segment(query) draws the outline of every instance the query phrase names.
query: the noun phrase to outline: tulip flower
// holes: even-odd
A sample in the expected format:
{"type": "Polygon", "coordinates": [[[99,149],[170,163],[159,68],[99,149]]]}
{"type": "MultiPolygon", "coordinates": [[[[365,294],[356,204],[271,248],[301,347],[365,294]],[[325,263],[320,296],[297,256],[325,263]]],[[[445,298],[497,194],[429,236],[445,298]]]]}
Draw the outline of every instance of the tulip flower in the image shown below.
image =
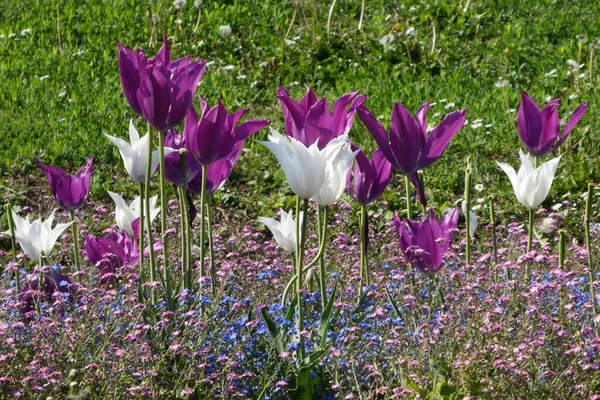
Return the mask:
{"type": "Polygon", "coordinates": [[[55,228],[52,228],[52,223],[54,219],[54,210],[47,220],[42,222],[41,218],[36,220],[31,223],[28,216],[24,219],[19,216],[13,211],[12,214],[15,225],[15,238],[27,256],[38,263],[38,265],[42,266],[42,257],[50,254],[58,238],[73,222],[57,224],[55,228]]]}
{"type": "MultiPolygon", "coordinates": [[[[106,134],[105,135],[110,141],[118,147],[126,170],[133,180],[139,184],[145,184],[147,171],[147,166],[149,155],[149,133],[140,139],[139,134],[131,119],[130,121],[129,130],[130,144],[122,139],[106,134]]],[[[159,164],[159,150],[152,152],[151,167],[152,174],[155,172],[159,164]]],[[[165,155],[176,151],[176,150],[165,146],[165,155]]]]}
{"type": "Polygon", "coordinates": [[[529,155],[520,150],[520,157],[522,164],[517,174],[513,167],[508,164],[496,162],[508,176],[511,182],[514,191],[520,203],[530,210],[536,210],[548,195],[557,167],[561,157],[560,156],[549,161],[534,169],[533,164],[533,158],[529,155]]]}
{"type": "Polygon", "coordinates": [[[282,167],[291,190],[301,198],[306,199],[310,199],[321,189],[326,177],[326,168],[336,158],[337,154],[347,141],[347,135],[343,135],[331,141],[322,149],[319,148],[316,142],[307,147],[301,142],[291,137],[285,137],[275,130],[271,128],[271,134],[267,143],[263,141],[259,142],[272,152],[278,160],[282,167]]]}
{"type": "MultiPolygon", "coordinates": [[[[20,312],[25,318],[28,323],[30,319],[29,313],[33,311],[35,306],[34,293],[39,290],[43,296],[43,300],[52,303],[56,293],[60,293],[61,295],[65,296],[67,300],[72,301],[76,293],[75,289],[71,286],[72,282],[68,277],[58,271],[57,268],[51,268],[47,274],[44,274],[42,288],[38,289],[39,278],[31,281],[25,286],[19,296],[19,300],[21,304],[20,312]]],[[[64,308],[61,304],[59,307],[59,314],[62,318],[64,314],[64,308]]]]}
{"type": "Polygon", "coordinates": [[[79,170],[76,175],[71,175],[67,174],[61,169],[57,167],[44,165],[37,156],[36,163],[42,170],[47,179],[54,197],[61,207],[69,211],[73,211],[79,208],[88,195],[90,190],[90,184],[91,176],[94,171],[92,166],[93,158],[87,158],[87,165],[79,170]]]}
{"type": "Polygon", "coordinates": [[[351,141],[345,142],[331,161],[327,163],[324,182],[320,189],[312,198],[321,206],[330,206],[340,199],[345,187],[346,176],[359,150],[357,149],[353,151],[351,141]]]}
{"type": "MultiPolygon", "coordinates": [[[[296,252],[296,223],[293,217],[292,211],[286,212],[281,209],[281,221],[277,221],[276,219],[263,217],[259,217],[259,220],[267,226],[272,233],[278,245],[285,250],[291,253],[296,252]]],[[[302,223],[303,215],[304,214],[300,213],[300,224],[302,223]]]]}
{"type": "Polygon", "coordinates": [[[519,149],[519,152],[522,164],[517,174],[513,167],[505,163],[496,162],[508,176],[511,182],[512,186],[517,198],[529,211],[529,222],[527,252],[531,251],[532,247],[534,212],[541,204],[547,196],[551,187],[557,167],[561,157],[554,158],[538,167],[534,169],[534,161],[532,156],[519,149]]]}
{"type": "Polygon", "coordinates": [[[407,220],[401,221],[396,212],[394,216],[394,223],[400,239],[400,245],[401,249],[413,267],[426,274],[431,275],[441,269],[443,265],[443,256],[450,247],[455,229],[457,225],[459,214],[458,208],[454,207],[438,222],[432,210],[430,217],[421,222],[407,220]]]}
{"type": "MultiPolygon", "coordinates": [[[[243,148],[243,143],[240,142],[235,146],[227,156],[207,166],[206,183],[206,194],[211,197],[218,190],[223,187],[223,186],[231,174],[243,148]]],[[[202,173],[200,171],[188,184],[188,190],[197,194],[201,194],[202,173]]]]}
{"type": "Polygon", "coordinates": [[[189,182],[202,170],[202,166],[189,152],[184,136],[179,134],[174,130],[170,130],[166,133],[165,140],[165,145],[175,150],[185,149],[185,183],[184,180],[183,171],[181,161],[181,152],[173,152],[165,156],[165,178],[178,187],[186,187],[189,182]]]}
{"type": "Polygon", "coordinates": [[[344,134],[348,134],[352,126],[356,110],[366,99],[366,95],[360,95],[356,92],[347,93],[339,98],[335,103],[331,112],[325,98],[318,100],[316,95],[308,86],[306,94],[299,103],[292,99],[286,89],[279,87],[278,93],[285,119],[285,130],[288,136],[292,137],[309,147],[317,141],[319,149],[323,149],[331,140],[344,134]]]}
{"type": "Polygon", "coordinates": [[[349,195],[361,205],[366,206],[380,197],[392,178],[392,165],[386,158],[379,147],[372,155],[372,159],[370,162],[365,153],[361,151],[356,155],[356,162],[353,168],[349,170],[346,176],[346,188],[349,195]]]}
{"type": "Polygon", "coordinates": [[[587,109],[588,103],[586,102],[578,106],[573,113],[571,118],[564,128],[562,134],[560,134],[560,123],[557,108],[561,98],[552,100],[540,111],[537,105],[534,101],[525,91],[521,91],[521,96],[522,100],[520,105],[517,119],[519,134],[523,145],[529,153],[537,157],[545,156],[555,151],[566,139],[572,130],[584,115],[587,109]]]}
{"type": "MultiPolygon", "coordinates": [[[[357,109],[358,116],[373,136],[379,147],[383,152],[388,161],[405,175],[410,178],[413,184],[418,189],[421,203],[425,205],[424,189],[417,172],[431,165],[443,154],[452,138],[462,127],[465,123],[466,110],[457,111],[447,114],[439,125],[431,129],[427,136],[428,129],[426,115],[428,109],[432,103],[428,101],[419,109],[414,118],[402,104],[395,103],[391,117],[391,123],[388,134],[383,126],[367,108],[361,105],[357,109]]],[[[406,204],[410,206],[410,201],[406,204]]]]}
{"type": "Polygon", "coordinates": [[[163,45],[154,59],[145,56],[141,49],[133,50],[127,48],[117,41],[121,82],[126,99],[133,110],[147,121],[159,132],[164,132],[175,127],[181,123],[192,104],[193,97],[200,79],[205,70],[205,64],[203,60],[193,61],[191,56],[171,61],[166,34],[163,39],[163,45]]]}
{"type": "Polygon", "coordinates": [[[184,130],[186,145],[195,159],[203,165],[207,166],[227,156],[237,144],[271,123],[266,120],[249,120],[237,126],[238,122],[249,109],[242,109],[229,115],[220,100],[216,106],[210,108],[205,100],[200,95],[201,111],[200,119],[192,106],[187,115],[184,130]]]}
{"type": "MultiPolygon", "coordinates": [[[[119,194],[109,191],[108,192],[116,206],[116,219],[117,225],[121,230],[125,230],[132,238],[134,234],[133,222],[140,217],[141,205],[141,201],[139,196],[134,199],[129,206],[128,206],[123,198],[119,194]]],[[[150,208],[150,221],[153,221],[160,212],[160,208],[155,208],[158,196],[150,198],[149,204],[150,208]]],[[[145,230],[149,227],[143,226],[145,230]]]]}

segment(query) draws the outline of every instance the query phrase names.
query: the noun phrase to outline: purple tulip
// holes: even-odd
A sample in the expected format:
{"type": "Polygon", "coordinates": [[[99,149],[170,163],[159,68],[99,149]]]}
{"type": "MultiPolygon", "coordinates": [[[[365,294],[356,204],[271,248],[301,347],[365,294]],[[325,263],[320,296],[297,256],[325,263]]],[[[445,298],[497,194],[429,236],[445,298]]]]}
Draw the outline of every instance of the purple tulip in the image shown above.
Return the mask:
{"type": "MultiPolygon", "coordinates": [[[[206,186],[206,192],[208,196],[213,195],[216,191],[222,187],[230,175],[241,153],[243,146],[243,142],[239,142],[230,152],[228,155],[212,164],[207,167],[206,186]]],[[[188,184],[188,190],[197,194],[201,194],[202,172],[199,172],[188,184]]]]}
{"type": "Polygon", "coordinates": [[[426,274],[430,275],[440,270],[443,265],[443,256],[449,248],[457,225],[459,215],[459,211],[458,207],[454,207],[447,213],[446,213],[440,222],[437,221],[433,210],[429,217],[422,222],[407,220],[400,220],[396,212],[394,216],[394,223],[400,239],[400,245],[401,249],[413,267],[426,274]]]}
{"type": "MultiPolygon", "coordinates": [[[[361,150],[356,156],[356,163],[354,167],[348,170],[346,181],[346,186],[348,194],[361,205],[365,206],[379,198],[390,181],[392,177],[392,165],[385,157],[381,149],[377,148],[372,156],[372,161],[369,161],[365,153],[361,150]]],[[[359,149],[354,144],[351,150],[359,149]]]]}
{"type": "Polygon", "coordinates": [[[39,157],[36,157],[36,163],[42,170],[47,179],[53,195],[61,207],[69,211],[72,211],[80,207],[89,194],[91,176],[94,171],[92,165],[93,161],[92,157],[87,159],[87,165],[79,170],[76,175],[68,175],[60,168],[53,166],[47,166],[42,163],[39,157]]]}
{"type": "MultiPolygon", "coordinates": [[[[67,296],[67,300],[72,301],[76,295],[76,289],[72,286],[72,281],[66,276],[60,273],[54,266],[48,273],[44,274],[44,283],[41,292],[42,297],[41,301],[53,302],[54,293],[60,293],[65,296],[67,296]]],[[[24,315],[27,322],[30,321],[29,313],[35,310],[34,294],[38,289],[39,278],[28,283],[22,290],[19,296],[21,304],[20,313],[24,315]]],[[[61,317],[64,315],[64,307],[60,306],[58,310],[61,317]]]]}
{"type": "Polygon", "coordinates": [[[331,114],[325,98],[318,100],[316,94],[307,86],[307,93],[299,103],[292,99],[286,89],[279,87],[278,94],[282,107],[285,119],[285,128],[287,135],[298,140],[308,147],[318,140],[318,146],[321,150],[333,139],[349,132],[353,124],[353,118],[357,108],[366,100],[366,95],[359,95],[356,91],[341,96],[335,103],[331,114]]]}
{"type": "MultiPolygon", "coordinates": [[[[139,260],[138,237],[139,239],[139,217],[133,223],[134,236],[132,240],[126,230],[123,230],[119,233],[114,232],[105,237],[97,237],[88,234],[85,239],[84,250],[88,258],[89,262],[99,268],[99,283],[103,285],[113,280],[114,276],[118,269],[125,267],[129,267],[138,264],[139,260]]],[[[162,247],[160,241],[157,241],[154,246],[155,251],[159,251],[162,247]]],[[[147,254],[147,249],[143,252],[147,254]]]]}
{"type": "Polygon", "coordinates": [[[146,120],[158,131],[164,132],[175,127],[181,123],[192,104],[193,97],[200,79],[205,70],[205,64],[203,60],[192,61],[192,56],[187,57],[171,62],[167,38],[165,34],[162,46],[155,58],[147,58],[141,49],[132,50],[127,48],[117,41],[121,82],[125,96],[129,104],[135,112],[146,120]]]}
{"type": "Polygon", "coordinates": [[[522,100],[520,105],[517,119],[519,134],[524,147],[533,155],[539,157],[547,155],[555,151],[564,141],[583,116],[587,110],[588,102],[583,103],[576,108],[571,118],[560,136],[560,123],[557,108],[561,98],[552,100],[540,111],[537,105],[534,101],[525,91],[521,91],[521,96],[522,100]]]}
{"type": "Polygon", "coordinates": [[[209,108],[207,103],[200,95],[201,111],[200,120],[193,107],[189,109],[186,119],[184,130],[186,145],[197,161],[203,165],[207,166],[227,156],[236,145],[272,122],[267,120],[249,120],[236,127],[242,116],[250,109],[242,109],[229,115],[220,100],[216,106],[209,108]]]}
{"type": "Polygon", "coordinates": [[[387,159],[404,174],[410,176],[413,183],[418,190],[420,199],[423,205],[425,199],[423,187],[417,172],[431,165],[443,154],[452,138],[462,127],[466,122],[465,118],[466,110],[455,111],[446,115],[440,124],[432,129],[428,136],[426,113],[432,102],[427,102],[419,109],[414,118],[402,104],[395,103],[391,117],[391,123],[388,134],[383,126],[364,105],[359,106],[357,110],[360,119],[371,133],[387,159]]]}
{"type": "Polygon", "coordinates": [[[185,137],[183,135],[179,135],[175,130],[170,130],[166,132],[165,141],[165,146],[175,149],[186,148],[185,161],[185,183],[184,180],[184,176],[181,164],[181,156],[179,152],[174,152],[165,156],[165,178],[178,187],[184,187],[201,171],[202,166],[193,156],[186,145],[185,137]]]}

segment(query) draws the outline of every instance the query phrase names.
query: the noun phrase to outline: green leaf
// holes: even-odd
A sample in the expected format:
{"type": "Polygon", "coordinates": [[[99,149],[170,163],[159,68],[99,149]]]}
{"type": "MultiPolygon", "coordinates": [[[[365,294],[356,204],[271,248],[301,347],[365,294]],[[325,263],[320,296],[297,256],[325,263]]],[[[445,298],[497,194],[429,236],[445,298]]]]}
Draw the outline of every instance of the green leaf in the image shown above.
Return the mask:
{"type": "Polygon", "coordinates": [[[286,319],[289,321],[293,321],[295,310],[298,300],[298,296],[296,295],[292,300],[289,306],[288,310],[286,314],[286,319]]]}
{"type": "Polygon", "coordinates": [[[279,338],[279,330],[277,326],[270,316],[266,311],[266,308],[262,308],[261,311],[262,316],[266,324],[270,334],[273,340],[273,344],[274,344],[279,354],[283,353],[284,349],[280,339],[279,338]]]}
{"type": "Polygon", "coordinates": [[[402,315],[395,301],[392,296],[387,287],[386,288],[386,293],[394,312],[397,317],[398,318],[402,319],[402,315]]]}
{"type": "Polygon", "coordinates": [[[327,334],[331,321],[333,306],[335,301],[337,286],[338,282],[336,281],[333,288],[331,295],[321,316],[318,333],[320,338],[319,347],[322,348],[326,345],[327,334]]]}

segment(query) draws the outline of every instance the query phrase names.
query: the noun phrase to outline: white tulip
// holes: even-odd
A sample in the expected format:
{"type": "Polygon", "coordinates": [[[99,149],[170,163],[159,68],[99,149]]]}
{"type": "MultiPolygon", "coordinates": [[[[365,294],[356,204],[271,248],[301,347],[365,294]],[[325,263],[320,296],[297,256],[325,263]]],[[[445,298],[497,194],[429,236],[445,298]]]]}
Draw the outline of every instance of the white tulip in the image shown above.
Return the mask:
{"type": "Polygon", "coordinates": [[[25,220],[19,216],[13,211],[12,214],[15,225],[15,238],[27,256],[41,265],[41,255],[50,255],[58,238],[73,222],[58,224],[53,230],[51,226],[54,218],[54,210],[46,221],[42,222],[41,217],[30,224],[28,215],[25,220]]]}
{"type": "MultiPolygon", "coordinates": [[[[327,157],[331,160],[326,166],[324,183],[316,194],[311,198],[322,206],[330,206],[339,200],[346,187],[346,179],[347,173],[359,151],[352,152],[351,147],[351,141],[345,141],[343,135],[330,142],[331,143],[340,140],[342,146],[334,157],[327,157]]],[[[332,148],[335,149],[339,144],[335,143],[332,148]]]]}
{"type": "Polygon", "coordinates": [[[291,137],[284,136],[272,128],[270,128],[271,132],[268,142],[261,141],[260,143],[266,147],[275,155],[282,167],[291,190],[300,197],[304,199],[310,199],[317,193],[325,181],[327,164],[332,161],[347,140],[346,135],[332,141],[322,150],[319,149],[316,142],[308,148],[299,141],[291,137]]]}
{"type": "MultiPolygon", "coordinates": [[[[122,230],[126,230],[132,239],[134,235],[132,224],[135,220],[140,217],[140,211],[141,203],[139,195],[133,200],[129,206],[128,206],[123,198],[119,194],[109,191],[108,192],[115,203],[116,207],[116,220],[118,227],[122,230]]],[[[160,212],[160,208],[156,208],[156,204],[158,196],[150,197],[150,213],[151,221],[153,221],[160,212]]],[[[147,230],[146,225],[144,230],[147,230]]]]}
{"type": "MultiPolygon", "coordinates": [[[[281,221],[277,221],[276,219],[263,217],[259,217],[259,220],[267,226],[272,233],[278,245],[288,252],[295,252],[296,248],[296,223],[293,218],[291,209],[288,214],[283,210],[281,210],[281,221]]],[[[303,217],[302,211],[300,214],[300,224],[302,223],[303,217]]]]}
{"type": "MultiPolygon", "coordinates": [[[[126,170],[134,181],[141,184],[145,184],[147,167],[149,138],[148,133],[140,139],[139,134],[131,119],[130,121],[129,130],[130,144],[122,139],[106,134],[105,135],[110,141],[118,147],[126,170]]],[[[152,152],[151,169],[153,175],[159,164],[159,150],[152,152]]],[[[165,146],[165,155],[169,154],[178,150],[176,150],[165,146]]]]}
{"type": "Polygon", "coordinates": [[[511,165],[504,163],[496,162],[508,176],[510,180],[518,200],[526,207],[531,210],[537,209],[547,196],[549,192],[559,162],[561,157],[560,156],[549,161],[534,169],[533,164],[533,158],[519,149],[522,164],[517,174],[511,165]]]}
{"type": "MultiPolygon", "coordinates": [[[[471,210],[469,210],[469,218],[470,222],[469,227],[469,233],[471,238],[473,238],[478,227],[478,221],[475,213],[471,210]]],[[[465,201],[463,199],[461,206],[462,211],[464,216],[466,217],[467,213],[467,205],[465,201]]]]}

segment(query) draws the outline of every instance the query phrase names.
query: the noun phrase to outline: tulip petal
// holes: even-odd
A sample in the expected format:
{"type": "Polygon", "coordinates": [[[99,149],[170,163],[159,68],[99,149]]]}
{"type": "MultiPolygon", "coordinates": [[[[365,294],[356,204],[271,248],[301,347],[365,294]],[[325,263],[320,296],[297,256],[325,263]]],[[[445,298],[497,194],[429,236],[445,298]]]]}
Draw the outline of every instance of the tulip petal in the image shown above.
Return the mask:
{"type": "Polygon", "coordinates": [[[538,143],[542,128],[542,124],[541,113],[537,105],[534,101],[525,91],[521,91],[521,98],[522,100],[519,109],[517,118],[519,135],[523,144],[527,150],[533,153],[537,153],[538,143]]]}
{"type": "Polygon", "coordinates": [[[571,118],[565,127],[561,136],[557,142],[552,149],[552,151],[556,150],[565,140],[568,136],[572,130],[578,123],[584,115],[586,111],[588,106],[588,102],[585,102],[577,107],[573,114],[571,118]]]}
{"type": "Polygon", "coordinates": [[[361,105],[357,109],[357,113],[360,119],[370,132],[381,150],[390,163],[396,166],[396,160],[392,152],[387,133],[384,127],[366,107],[361,105]]]}
{"type": "Polygon", "coordinates": [[[447,114],[440,124],[432,130],[427,140],[427,144],[418,163],[418,170],[423,169],[434,163],[444,152],[455,134],[463,127],[466,122],[465,116],[466,114],[466,109],[447,114]]]}

